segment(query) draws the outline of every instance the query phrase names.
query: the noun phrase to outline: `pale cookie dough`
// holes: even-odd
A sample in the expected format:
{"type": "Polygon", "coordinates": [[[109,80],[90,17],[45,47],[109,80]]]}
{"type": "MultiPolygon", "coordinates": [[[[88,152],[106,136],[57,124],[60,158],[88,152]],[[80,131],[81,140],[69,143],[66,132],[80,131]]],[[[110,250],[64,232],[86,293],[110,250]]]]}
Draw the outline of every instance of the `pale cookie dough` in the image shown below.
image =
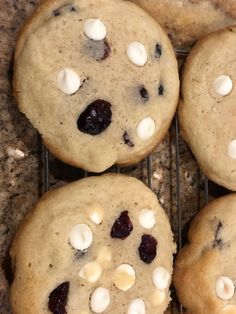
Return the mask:
{"type": "Polygon", "coordinates": [[[76,314],[81,313],[138,314],[163,314],[170,300],[169,286],[171,281],[173,257],[175,246],[169,222],[166,214],[159,204],[155,194],[140,181],[134,178],[116,174],[110,174],[99,177],[91,177],[75,182],[57,190],[47,193],[25,219],[15,237],[11,250],[14,280],[11,290],[11,302],[14,314],[76,314]],[[149,223],[147,230],[142,224],[148,218],[140,214],[144,209],[152,212],[156,222],[152,227],[149,223]],[[99,225],[91,213],[101,213],[104,208],[99,225]]]}
{"type": "Polygon", "coordinates": [[[236,24],[236,0],[130,0],[137,4],[145,10],[156,19],[168,34],[174,46],[186,48],[186,45],[191,45],[203,36],[209,33],[230,25],[236,24]]]}
{"type": "Polygon", "coordinates": [[[179,300],[187,310],[187,313],[196,314],[236,314],[236,295],[235,291],[236,279],[236,270],[235,266],[236,262],[236,194],[232,194],[221,198],[212,202],[198,213],[191,224],[188,235],[189,242],[178,254],[175,265],[174,278],[174,282],[179,300]]]}
{"type": "Polygon", "coordinates": [[[127,165],[137,163],[152,151],[166,134],[176,109],[179,92],[179,82],[176,58],[168,38],[157,22],[144,11],[132,3],[118,0],[51,0],[42,2],[34,16],[25,24],[17,43],[15,56],[14,89],[19,108],[39,131],[49,149],[59,158],[68,163],[93,172],[101,172],[114,164],[127,165]]]}
{"type": "Polygon", "coordinates": [[[191,51],[187,59],[184,69],[182,79],[182,96],[179,106],[179,115],[181,134],[190,147],[200,166],[204,174],[213,181],[231,190],[236,190],[236,107],[236,61],[235,57],[236,53],[236,27],[231,27],[211,34],[198,42],[191,51]]]}

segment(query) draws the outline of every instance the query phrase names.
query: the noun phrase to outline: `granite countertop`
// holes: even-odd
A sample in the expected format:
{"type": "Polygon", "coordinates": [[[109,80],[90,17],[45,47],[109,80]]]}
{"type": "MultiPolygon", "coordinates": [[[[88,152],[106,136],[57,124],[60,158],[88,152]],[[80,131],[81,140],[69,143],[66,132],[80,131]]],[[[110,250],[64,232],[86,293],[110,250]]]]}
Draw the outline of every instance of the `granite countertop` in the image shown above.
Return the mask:
{"type": "MultiPolygon", "coordinates": [[[[15,231],[25,215],[36,202],[42,192],[42,146],[39,136],[27,120],[18,110],[12,92],[12,58],[18,32],[23,22],[35,8],[39,1],[19,0],[0,0],[0,108],[1,112],[0,121],[0,174],[1,178],[0,185],[0,288],[0,310],[1,314],[11,313],[9,303],[9,285],[12,279],[10,270],[9,249],[15,231]]],[[[156,193],[161,204],[165,209],[170,218],[173,230],[178,241],[178,222],[176,192],[176,166],[175,125],[173,125],[169,133],[163,141],[151,156],[151,180],[152,188],[156,193]]],[[[182,227],[184,231],[190,220],[204,202],[204,181],[191,154],[181,139],[180,144],[180,186],[181,190],[180,197],[180,203],[182,211],[182,227]]],[[[68,166],[50,156],[50,186],[54,187],[76,179],[82,176],[84,172],[68,166]]],[[[146,161],[136,166],[122,169],[121,172],[133,175],[148,183],[146,161]]]]}

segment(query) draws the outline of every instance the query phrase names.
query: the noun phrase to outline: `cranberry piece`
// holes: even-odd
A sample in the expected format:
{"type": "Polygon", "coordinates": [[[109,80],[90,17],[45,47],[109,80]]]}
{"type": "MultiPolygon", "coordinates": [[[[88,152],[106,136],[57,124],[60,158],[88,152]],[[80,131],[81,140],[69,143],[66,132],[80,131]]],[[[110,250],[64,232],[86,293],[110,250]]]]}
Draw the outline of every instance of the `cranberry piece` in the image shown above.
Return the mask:
{"type": "Polygon", "coordinates": [[[164,93],[164,88],[161,82],[158,87],[158,93],[161,97],[164,93]]]}
{"type": "Polygon", "coordinates": [[[70,8],[71,13],[72,12],[76,12],[76,8],[72,5],[70,8]]]}
{"type": "Polygon", "coordinates": [[[60,11],[61,10],[57,9],[53,11],[53,16],[55,16],[56,17],[61,15],[60,11]]]}
{"type": "Polygon", "coordinates": [[[107,39],[96,41],[89,39],[87,40],[86,40],[84,44],[85,44],[84,49],[85,49],[84,53],[85,53],[92,58],[99,62],[104,60],[109,57],[111,50],[109,43],[108,43],[107,39]]]}
{"type": "Polygon", "coordinates": [[[149,95],[147,89],[146,90],[145,86],[141,86],[139,91],[140,93],[140,95],[143,101],[145,102],[149,100],[149,95]]]}
{"type": "Polygon", "coordinates": [[[67,303],[67,299],[69,290],[69,282],[65,282],[61,284],[50,293],[48,307],[50,311],[54,314],[67,314],[67,312],[65,308],[67,303]]]}
{"type": "Polygon", "coordinates": [[[128,214],[128,211],[123,211],[118,218],[117,218],[112,227],[111,232],[110,234],[112,238],[118,238],[123,240],[128,237],[133,229],[133,225],[128,214]]]}
{"type": "Polygon", "coordinates": [[[102,132],[110,125],[112,116],[111,105],[110,103],[104,100],[100,99],[98,99],[87,106],[87,107],[80,115],[77,121],[77,125],[79,130],[84,133],[86,133],[92,135],[96,135],[101,133],[102,132]]]}
{"type": "Polygon", "coordinates": [[[97,58],[96,60],[98,61],[102,61],[106,59],[109,55],[111,51],[111,49],[108,42],[106,41],[108,40],[104,40],[103,45],[103,55],[99,58],[101,59],[97,58]]]}
{"type": "Polygon", "coordinates": [[[223,225],[221,221],[219,221],[217,225],[217,227],[215,233],[215,238],[213,242],[213,248],[216,248],[217,247],[221,249],[223,247],[223,243],[222,239],[220,235],[221,235],[221,230],[222,232],[223,225]]]}
{"type": "Polygon", "coordinates": [[[152,236],[148,234],[144,234],[142,237],[142,240],[140,245],[138,249],[140,258],[142,261],[148,264],[149,264],[153,261],[156,256],[157,252],[156,253],[157,244],[157,240],[152,236]]]}
{"type": "Polygon", "coordinates": [[[131,141],[129,136],[127,132],[125,131],[123,135],[123,137],[124,143],[130,147],[134,147],[135,146],[133,142],[131,141]]]}
{"type": "Polygon", "coordinates": [[[159,59],[161,57],[162,53],[162,48],[160,44],[158,42],[155,47],[155,58],[159,59]]]}

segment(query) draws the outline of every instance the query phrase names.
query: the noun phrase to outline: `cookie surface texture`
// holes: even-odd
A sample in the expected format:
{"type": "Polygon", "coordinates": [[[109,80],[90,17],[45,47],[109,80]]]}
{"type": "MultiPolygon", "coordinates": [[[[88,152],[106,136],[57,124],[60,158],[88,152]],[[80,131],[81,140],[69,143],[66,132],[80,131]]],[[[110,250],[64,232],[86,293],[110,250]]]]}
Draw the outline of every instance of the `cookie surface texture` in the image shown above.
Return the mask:
{"type": "Polygon", "coordinates": [[[160,0],[131,0],[144,9],[158,21],[168,34],[175,47],[184,47],[192,44],[197,40],[209,33],[231,25],[236,24],[236,2],[233,0],[175,0],[177,1],[169,0],[162,1],[160,0]]]}
{"type": "Polygon", "coordinates": [[[140,8],[132,3],[113,0],[73,0],[70,5],[66,0],[50,0],[43,3],[23,29],[17,44],[15,58],[14,90],[20,109],[39,131],[50,150],[59,158],[68,163],[93,172],[101,172],[116,163],[126,165],[138,162],[154,149],[167,132],[174,114],[178,100],[179,82],[176,58],[168,38],[156,21],[140,8]]]}
{"type": "Polygon", "coordinates": [[[166,214],[160,206],[154,193],[141,182],[134,178],[114,174],[87,178],[68,185],[60,189],[50,192],[44,196],[26,218],[16,234],[11,251],[13,266],[15,272],[13,285],[11,291],[11,302],[15,314],[23,314],[66,313],[70,314],[107,313],[115,314],[122,313],[143,313],[164,313],[170,299],[169,294],[169,285],[171,281],[173,256],[175,248],[169,222],[166,214]]]}
{"type": "Polygon", "coordinates": [[[236,112],[236,108],[235,104],[236,100],[236,62],[235,58],[236,48],[236,28],[232,27],[227,29],[213,33],[206,37],[196,44],[190,53],[184,68],[182,80],[182,98],[179,105],[179,113],[181,132],[183,137],[189,145],[199,164],[203,172],[213,181],[231,190],[236,190],[236,126],[235,122],[236,112]]]}
{"type": "Polygon", "coordinates": [[[191,224],[188,236],[189,243],[178,254],[175,266],[174,279],[174,284],[177,290],[178,297],[180,301],[187,310],[187,313],[200,314],[231,314],[236,313],[236,296],[235,292],[236,276],[235,266],[236,260],[235,244],[236,234],[235,226],[236,220],[236,194],[231,194],[209,203],[205,208],[200,211],[191,224]]]}

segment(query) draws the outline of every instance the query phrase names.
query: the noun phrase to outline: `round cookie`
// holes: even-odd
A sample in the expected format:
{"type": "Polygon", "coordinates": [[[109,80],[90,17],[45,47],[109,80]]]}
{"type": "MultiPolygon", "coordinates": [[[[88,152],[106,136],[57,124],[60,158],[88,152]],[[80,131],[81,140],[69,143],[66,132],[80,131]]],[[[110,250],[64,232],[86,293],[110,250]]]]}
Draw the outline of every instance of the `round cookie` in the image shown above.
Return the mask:
{"type": "Polygon", "coordinates": [[[184,68],[182,79],[182,97],[179,104],[179,115],[181,134],[190,147],[202,170],[211,180],[231,190],[236,190],[236,125],[235,121],[236,113],[236,108],[235,104],[236,100],[236,61],[235,57],[236,49],[236,27],[232,27],[213,33],[209,35],[197,43],[191,51],[184,68]]]}
{"type": "Polygon", "coordinates": [[[191,45],[197,40],[209,33],[231,25],[236,24],[236,4],[235,0],[190,0],[177,0],[179,1],[167,0],[163,1],[159,0],[130,0],[144,9],[157,20],[168,34],[175,47],[184,47],[187,45],[191,45]]]}
{"type": "Polygon", "coordinates": [[[141,182],[134,178],[116,174],[110,174],[97,177],[89,177],[48,193],[44,196],[29,214],[16,234],[11,250],[14,274],[14,280],[11,290],[11,302],[15,314],[35,313],[34,314],[58,313],[69,314],[108,313],[112,314],[123,313],[133,314],[138,313],[144,314],[163,313],[169,302],[169,285],[171,281],[174,246],[173,237],[167,216],[160,206],[154,193],[141,182]]]}
{"type": "Polygon", "coordinates": [[[168,37],[154,19],[136,5],[124,1],[110,0],[72,0],[69,5],[67,0],[44,1],[23,29],[17,44],[15,56],[14,89],[20,109],[40,132],[48,148],[59,158],[68,163],[93,172],[100,172],[115,164],[126,165],[138,162],[154,149],[167,132],[176,109],[179,91],[179,79],[176,59],[168,37]]]}
{"type": "Polygon", "coordinates": [[[191,224],[188,236],[189,243],[178,253],[177,259],[175,265],[173,282],[176,288],[178,297],[180,301],[187,310],[187,313],[200,314],[231,314],[236,313],[236,296],[235,292],[236,276],[235,264],[236,262],[236,231],[235,227],[236,221],[236,194],[231,194],[214,201],[209,204],[202,210],[197,215],[191,224]]]}

